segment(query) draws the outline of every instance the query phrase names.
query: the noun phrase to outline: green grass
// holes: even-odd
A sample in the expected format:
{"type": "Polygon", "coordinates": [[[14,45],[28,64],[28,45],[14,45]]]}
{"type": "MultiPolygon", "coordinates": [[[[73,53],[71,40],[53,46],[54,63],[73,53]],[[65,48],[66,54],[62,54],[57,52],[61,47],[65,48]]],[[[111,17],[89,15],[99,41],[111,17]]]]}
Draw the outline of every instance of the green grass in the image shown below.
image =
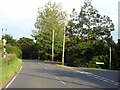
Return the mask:
{"type": "Polygon", "coordinates": [[[68,66],[66,64],[62,65],[62,62],[57,61],[59,62],[55,61],[53,61],[53,62],[49,60],[44,60],[44,62],[52,62],[52,63],[57,65],[60,66],[68,66]]]}
{"type": "MultiPolygon", "coordinates": [[[[61,66],[69,66],[65,64],[63,65],[62,64],[62,62],[53,61],[53,62],[49,60],[44,60],[44,62],[52,62],[52,63],[57,65],[60,66],[61,66]]],[[[80,68],[93,69],[104,70],[108,70],[107,69],[95,68],[82,67],[77,67],[80,68]]],[[[71,67],[70,65],[69,67],[71,67]]]]}
{"type": "Polygon", "coordinates": [[[10,62],[9,66],[7,63],[3,65],[2,66],[2,84],[6,82],[5,81],[12,77],[19,69],[20,68],[22,64],[22,60],[20,59],[15,59],[17,60],[12,60],[14,61],[10,62]]]}

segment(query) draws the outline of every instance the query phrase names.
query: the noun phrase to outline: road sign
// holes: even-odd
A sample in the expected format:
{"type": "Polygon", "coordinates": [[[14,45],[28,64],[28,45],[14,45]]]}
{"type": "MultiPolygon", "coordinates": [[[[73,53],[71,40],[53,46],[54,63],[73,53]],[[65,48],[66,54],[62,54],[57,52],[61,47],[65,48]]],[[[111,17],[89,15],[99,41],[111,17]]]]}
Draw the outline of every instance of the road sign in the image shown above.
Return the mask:
{"type": "Polygon", "coordinates": [[[104,62],[96,62],[96,64],[104,64],[104,62]]]}
{"type": "Polygon", "coordinates": [[[7,42],[5,41],[7,40],[3,39],[4,44],[7,42]]]}

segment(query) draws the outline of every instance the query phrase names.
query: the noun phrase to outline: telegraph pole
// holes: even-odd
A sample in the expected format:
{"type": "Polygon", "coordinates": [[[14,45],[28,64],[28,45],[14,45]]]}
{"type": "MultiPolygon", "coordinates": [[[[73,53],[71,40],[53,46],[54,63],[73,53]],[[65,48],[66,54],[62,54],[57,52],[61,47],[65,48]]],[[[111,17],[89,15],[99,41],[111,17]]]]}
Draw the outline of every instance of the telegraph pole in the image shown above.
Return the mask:
{"type": "Polygon", "coordinates": [[[111,69],[111,45],[110,47],[110,57],[109,66],[110,71],[111,69]]]}
{"type": "Polygon", "coordinates": [[[52,63],[54,59],[54,29],[53,31],[53,35],[52,46],[52,63]]]}
{"type": "Polygon", "coordinates": [[[109,63],[109,68],[111,71],[111,65],[112,67],[111,62],[112,60],[111,59],[112,55],[111,54],[112,42],[112,36],[109,44],[110,44],[109,50],[110,54],[109,63]]]}
{"type": "Polygon", "coordinates": [[[64,32],[63,45],[63,50],[62,61],[62,65],[64,65],[64,55],[65,43],[65,33],[66,25],[64,28],[64,32]]]}

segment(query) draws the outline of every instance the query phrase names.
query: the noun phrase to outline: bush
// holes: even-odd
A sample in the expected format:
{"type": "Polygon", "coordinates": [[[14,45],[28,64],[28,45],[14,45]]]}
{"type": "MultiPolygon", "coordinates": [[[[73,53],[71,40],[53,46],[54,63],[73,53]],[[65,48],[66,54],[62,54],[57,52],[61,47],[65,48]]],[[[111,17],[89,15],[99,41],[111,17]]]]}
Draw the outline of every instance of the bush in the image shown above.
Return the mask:
{"type": "Polygon", "coordinates": [[[92,59],[92,61],[91,59],[87,65],[87,67],[92,68],[103,68],[108,69],[109,65],[109,59],[107,55],[101,55],[97,56],[94,56],[92,59]],[[97,65],[96,62],[104,62],[104,65],[97,65]]]}
{"type": "Polygon", "coordinates": [[[8,64],[14,60],[18,59],[17,58],[16,54],[6,54],[6,58],[4,58],[6,59],[2,58],[2,64],[5,65],[3,64],[8,64]]]}
{"type": "Polygon", "coordinates": [[[85,67],[87,62],[90,60],[91,60],[91,59],[93,56],[92,43],[90,42],[83,41],[78,43],[72,45],[72,44],[69,46],[66,52],[66,63],[71,66],[80,66],[85,67]]]}
{"type": "Polygon", "coordinates": [[[6,52],[9,54],[16,54],[18,58],[22,58],[22,51],[19,47],[10,45],[8,44],[6,44],[6,52]]]}

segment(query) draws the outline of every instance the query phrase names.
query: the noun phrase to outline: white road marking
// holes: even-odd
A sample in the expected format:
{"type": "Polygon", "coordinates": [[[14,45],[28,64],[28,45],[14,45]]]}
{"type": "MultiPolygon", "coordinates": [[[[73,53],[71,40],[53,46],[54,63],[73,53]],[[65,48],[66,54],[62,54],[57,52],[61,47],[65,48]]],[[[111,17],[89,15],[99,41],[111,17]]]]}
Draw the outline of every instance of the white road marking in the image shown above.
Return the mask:
{"type": "Polygon", "coordinates": [[[47,67],[44,68],[47,69],[47,67]]]}
{"type": "Polygon", "coordinates": [[[14,76],[14,77],[10,82],[5,88],[8,88],[11,84],[16,78],[16,76],[14,76]]]}
{"type": "Polygon", "coordinates": [[[88,75],[89,76],[93,77],[102,81],[113,84],[114,85],[118,85],[120,83],[115,81],[99,76],[88,72],[82,70],[80,71],[74,69],[70,67],[62,66],[60,67],[62,67],[70,69],[79,73],[88,75]]]}
{"type": "Polygon", "coordinates": [[[21,70],[23,66],[22,65],[18,72],[14,77],[5,88],[8,88],[16,78],[19,73],[21,70]]]}
{"type": "Polygon", "coordinates": [[[65,85],[66,83],[62,81],[59,81],[65,85]]]}
{"type": "Polygon", "coordinates": [[[55,75],[56,79],[61,80],[56,76],[55,75]]]}
{"type": "Polygon", "coordinates": [[[56,79],[57,79],[63,84],[65,85],[66,83],[61,80],[56,76],[55,75],[56,79]]]}

